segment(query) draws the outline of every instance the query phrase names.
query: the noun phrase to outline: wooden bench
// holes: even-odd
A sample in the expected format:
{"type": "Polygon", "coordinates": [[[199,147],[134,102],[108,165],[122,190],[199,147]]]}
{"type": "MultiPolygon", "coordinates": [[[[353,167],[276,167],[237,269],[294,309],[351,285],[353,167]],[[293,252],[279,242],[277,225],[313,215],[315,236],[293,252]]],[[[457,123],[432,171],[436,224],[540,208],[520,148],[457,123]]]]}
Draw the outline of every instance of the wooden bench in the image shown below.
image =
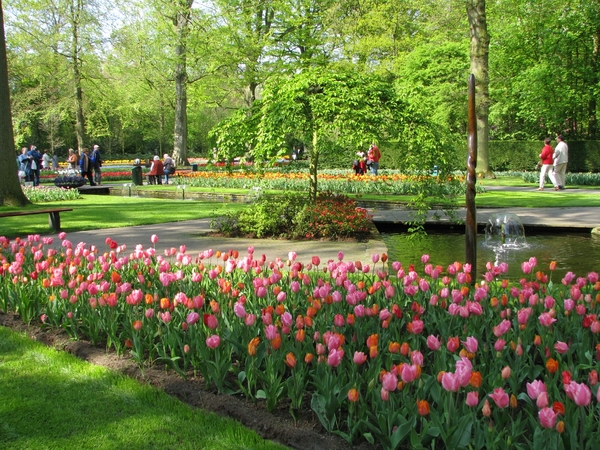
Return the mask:
{"type": "Polygon", "coordinates": [[[0,218],[5,217],[16,217],[39,214],[49,214],[49,224],[52,229],[56,232],[60,232],[60,213],[65,212],[72,211],[72,208],[54,208],[50,209],[43,209],[20,211],[4,212],[0,213],[0,218]]]}

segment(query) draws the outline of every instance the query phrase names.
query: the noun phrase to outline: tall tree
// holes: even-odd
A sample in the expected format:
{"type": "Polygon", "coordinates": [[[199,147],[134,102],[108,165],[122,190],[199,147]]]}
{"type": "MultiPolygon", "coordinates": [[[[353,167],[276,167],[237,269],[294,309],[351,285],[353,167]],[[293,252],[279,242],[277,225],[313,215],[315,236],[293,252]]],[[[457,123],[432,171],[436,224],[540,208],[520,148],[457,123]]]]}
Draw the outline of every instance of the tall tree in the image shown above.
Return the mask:
{"type": "Polygon", "coordinates": [[[467,0],[467,13],[470,29],[470,50],[471,72],[476,78],[476,108],[477,130],[477,172],[487,177],[493,177],[489,162],[489,125],[488,121],[490,103],[489,90],[489,47],[490,39],[487,28],[486,9],[485,0],[467,0]]]}
{"type": "Polygon", "coordinates": [[[175,55],[175,69],[174,73],[175,83],[175,113],[173,158],[177,164],[187,164],[188,119],[187,112],[187,85],[188,81],[187,62],[187,51],[189,28],[191,13],[191,9],[194,0],[178,0],[173,2],[175,7],[172,13],[172,19],[176,32],[175,55]]]}
{"type": "Polygon", "coordinates": [[[7,63],[6,43],[4,29],[4,19],[2,1],[0,0],[0,109],[0,206],[6,205],[21,206],[29,203],[21,188],[17,174],[17,168],[14,149],[15,149],[12,122],[7,63]]]}
{"type": "MultiPolygon", "coordinates": [[[[69,108],[74,127],[77,144],[80,149],[86,145],[85,102],[84,92],[86,83],[96,77],[98,70],[98,56],[102,51],[102,37],[99,32],[104,3],[94,0],[41,0],[37,2],[30,2],[22,0],[10,1],[12,17],[11,29],[17,38],[15,42],[21,47],[13,53],[24,52],[27,56],[35,55],[29,62],[38,68],[23,67],[31,85],[43,94],[36,101],[43,117],[46,104],[39,99],[58,96],[69,99],[69,108]],[[72,91],[68,93],[62,92],[65,88],[72,91]],[[58,90],[53,94],[52,89],[58,90]]],[[[64,117],[52,107],[52,102],[47,103],[55,112],[54,117],[64,117]]]]}

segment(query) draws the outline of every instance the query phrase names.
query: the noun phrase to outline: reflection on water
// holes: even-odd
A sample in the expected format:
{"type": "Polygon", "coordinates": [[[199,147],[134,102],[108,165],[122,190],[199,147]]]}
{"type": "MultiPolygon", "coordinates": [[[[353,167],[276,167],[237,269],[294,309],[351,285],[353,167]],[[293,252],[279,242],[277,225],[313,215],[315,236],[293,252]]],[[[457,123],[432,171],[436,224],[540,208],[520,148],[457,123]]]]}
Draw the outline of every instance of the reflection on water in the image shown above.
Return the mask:
{"type": "MultiPolygon", "coordinates": [[[[524,248],[513,249],[507,248],[500,253],[496,254],[493,247],[485,244],[485,235],[478,234],[477,263],[477,278],[481,279],[486,270],[485,266],[487,262],[506,262],[509,266],[508,278],[517,279],[522,276],[521,263],[535,256],[538,262],[537,270],[542,270],[547,273],[550,261],[557,261],[556,276],[552,276],[554,281],[558,281],[568,270],[579,276],[586,276],[590,271],[600,272],[600,237],[589,234],[564,234],[559,235],[540,234],[527,236],[524,248]]],[[[429,254],[431,263],[445,267],[456,261],[465,262],[465,237],[464,233],[433,231],[421,240],[409,240],[407,233],[381,233],[388,248],[390,261],[400,261],[405,267],[412,263],[417,268],[421,267],[420,259],[423,254],[429,254]]]]}

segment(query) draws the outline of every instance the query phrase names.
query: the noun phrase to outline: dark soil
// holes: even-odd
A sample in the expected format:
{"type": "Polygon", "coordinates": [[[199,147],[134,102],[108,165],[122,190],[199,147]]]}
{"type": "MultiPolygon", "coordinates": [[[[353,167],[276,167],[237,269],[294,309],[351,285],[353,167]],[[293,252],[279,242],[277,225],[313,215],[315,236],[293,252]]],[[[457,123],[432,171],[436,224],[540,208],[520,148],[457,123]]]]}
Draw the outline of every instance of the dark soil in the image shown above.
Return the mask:
{"type": "Polygon", "coordinates": [[[294,449],[311,450],[339,450],[343,449],[362,450],[373,450],[377,448],[366,443],[352,446],[338,436],[327,434],[309,407],[310,399],[305,400],[305,408],[298,412],[296,422],[291,416],[286,406],[282,406],[272,413],[267,411],[263,402],[254,403],[242,397],[220,394],[213,390],[207,390],[203,380],[190,374],[185,380],[173,371],[167,371],[164,366],[157,365],[141,370],[129,356],[118,357],[113,350],[107,352],[104,347],[95,346],[85,341],[72,341],[65,331],[25,325],[18,315],[0,313],[0,325],[25,333],[31,338],[51,347],[68,352],[81,359],[107,368],[158,388],[192,406],[216,413],[221,416],[232,418],[256,432],[265,439],[274,441],[294,449]]]}

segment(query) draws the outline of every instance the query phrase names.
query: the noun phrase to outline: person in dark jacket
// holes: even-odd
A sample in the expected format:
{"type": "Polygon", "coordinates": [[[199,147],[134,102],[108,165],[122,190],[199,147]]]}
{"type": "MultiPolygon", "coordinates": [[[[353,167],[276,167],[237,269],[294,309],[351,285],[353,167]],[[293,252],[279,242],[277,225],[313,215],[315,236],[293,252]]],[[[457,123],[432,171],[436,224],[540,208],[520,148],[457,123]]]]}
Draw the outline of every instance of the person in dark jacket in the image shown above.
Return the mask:
{"type": "Polygon", "coordinates": [[[92,166],[89,156],[89,148],[84,148],[81,155],[79,162],[80,171],[83,178],[87,178],[89,181],[91,187],[96,185],[93,179],[92,166]]]}

